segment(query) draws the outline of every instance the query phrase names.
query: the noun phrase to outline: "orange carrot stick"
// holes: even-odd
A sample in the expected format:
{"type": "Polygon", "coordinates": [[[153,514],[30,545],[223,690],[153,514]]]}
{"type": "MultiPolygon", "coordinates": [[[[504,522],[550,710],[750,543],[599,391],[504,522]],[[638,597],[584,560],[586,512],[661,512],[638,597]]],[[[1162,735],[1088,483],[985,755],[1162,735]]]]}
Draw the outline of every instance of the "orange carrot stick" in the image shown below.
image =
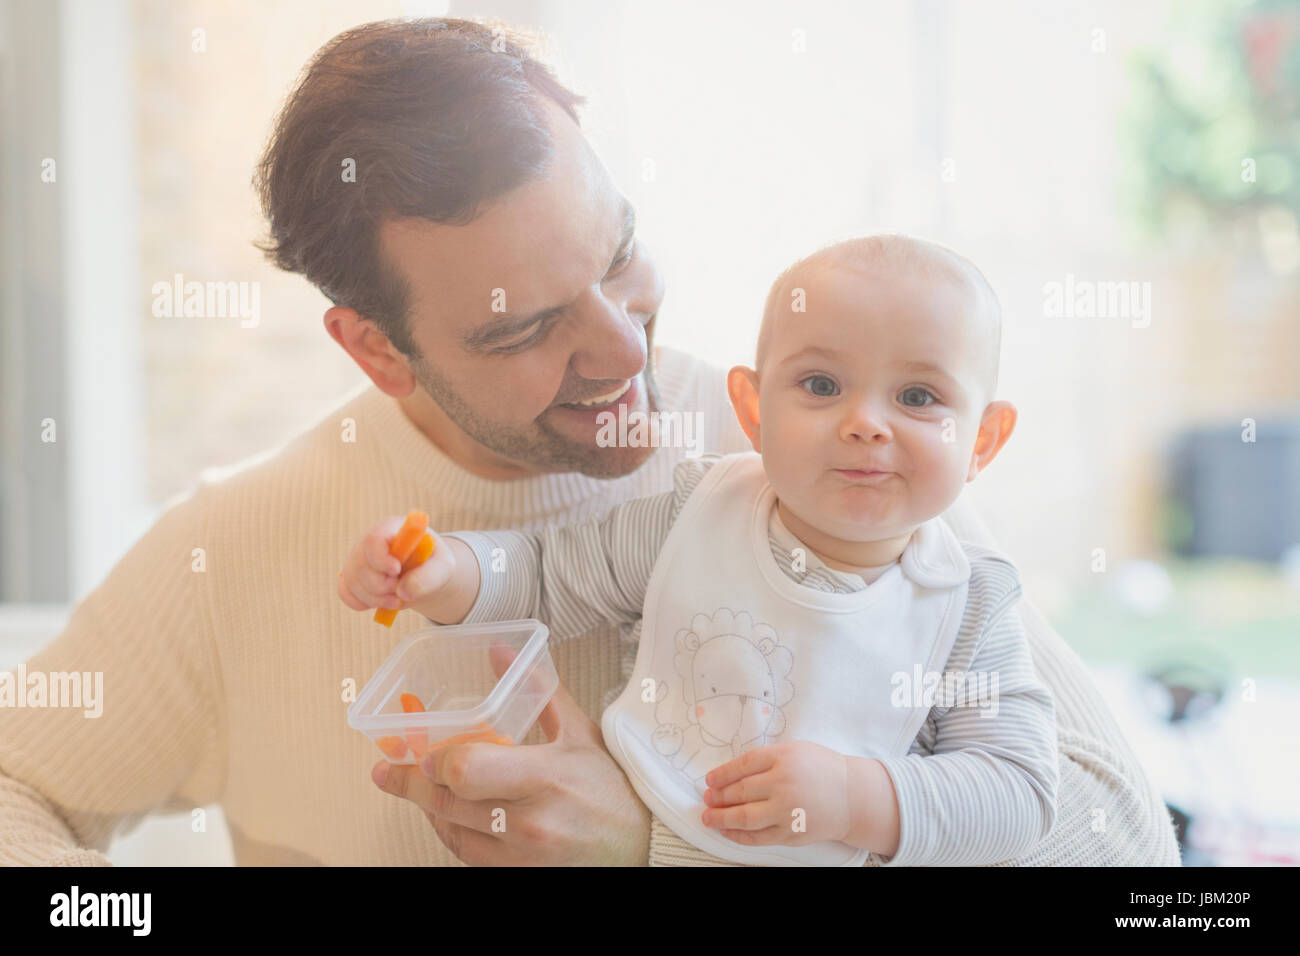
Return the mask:
{"type": "Polygon", "coordinates": [[[434,541],[432,536],[426,532],[417,544],[414,550],[403,563],[400,574],[404,574],[423,563],[434,552],[434,541]]]}
{"type": "MultiPolygon", "coordinates": [[[[418,760],[428,750],[428,741],[427,730],[422,728],[407,731],[406,741],[418,760]]],[[[418,696],[410,693],[404,693],[399,697],[403,712],[408,713],[424,712],[425,708],[418,696]]]]}
{"type": "MultiPolygon", "coordinates": [[[[426,513],[419,511],[410,511],[407,516],[403,525],[389,543],[389,553],[401,562],[401,575],[424,562],[434,550],[433,538],[426,532],[428,517],[426,513]]],[[[375,611],[374,621],[390,628],[399,609],[380,608],[375,611]]]]}
{"type": "Polygon", "coordinates": [[[381,738],[375,742],[390,760],[400,760],[405,756],[407,749],[407,742],[400,737],[389,737],[381,738]]]}
{"type": "Polygon", "coordinates": [[[389,547],[390,554],[398,559],[399,563],[404,562],[415,549],[421,537],[425,533],[428,522],[427,514],[417,510],[409,512],[403,524],[395,536],[390,540],[389,547]]]}
{"type": "Polygon", "coordinates": [[[498,736],[494,731],[488,730],[472,731],[456,735],[433,742],[428,749],[435,749],[441,747],[464,743],[485,742],[490,742],[498,736]]]}
{"type": "MultiPolygon", "coordinates": [[[[426,533],[420,540],[415,549],[403,563],[399,574],[404,574],[423,563],[432,553],[434,549],[433,537],[426,533]]],[[[374,621],[391,627],[398,610],[406,605],[401,604],[398,609],[381,608],[376,610],[374,621]]]]}

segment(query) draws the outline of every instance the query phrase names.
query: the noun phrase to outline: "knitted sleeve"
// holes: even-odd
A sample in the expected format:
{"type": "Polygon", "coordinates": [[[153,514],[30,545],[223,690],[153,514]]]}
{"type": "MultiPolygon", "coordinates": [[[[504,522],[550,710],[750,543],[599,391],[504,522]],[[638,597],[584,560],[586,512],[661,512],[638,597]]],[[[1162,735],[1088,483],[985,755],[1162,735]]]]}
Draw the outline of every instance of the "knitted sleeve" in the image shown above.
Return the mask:
{"type": "Polygon", "coordinates": [[[13,690],[24,695],[24,706],[0,706],[0,865],[109,865],[105,854],[113,838],[129,831],[151,812],[200,807],[218,800],[224,768],[223,719],[212,633],[194,582],[204,572],[193,552],[204,545],[201,493],[171,508],[119,562],[103,582],[76,607],[64,632],[14,672],[13,690]]]}

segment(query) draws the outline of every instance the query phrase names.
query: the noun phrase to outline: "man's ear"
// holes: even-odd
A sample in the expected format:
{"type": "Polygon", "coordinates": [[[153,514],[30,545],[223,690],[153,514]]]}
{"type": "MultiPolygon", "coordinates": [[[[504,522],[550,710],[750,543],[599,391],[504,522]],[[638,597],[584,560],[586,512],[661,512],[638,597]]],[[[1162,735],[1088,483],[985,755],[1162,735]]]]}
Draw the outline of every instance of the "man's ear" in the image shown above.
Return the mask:
{"type": "Polygon", "coordinates": [[[404,398],[414,392],[416,381],[407,361],[375,323],[351,308],[334,305],[325,312],[323,320],[327,332],[351,357],[380,390],[395,398],[404,398]]]}
{"type": "Polygon", "coordinates": [[[758,376],[754,370],[744,366],[736,366],[729,370],[727,381],[728,392],[740,425],[750,441],[755,451],[761,451],[759,412],[758,376]]]}
{"type": "Polygon", "coordinates": [[[973,451],[966,481],[971,481],[985,468],[990,464],[1012,434],[1017,420],[1017,411],[1014,405],[1006,401],[995,401],[988,405],[983,414],[973,451]]]}

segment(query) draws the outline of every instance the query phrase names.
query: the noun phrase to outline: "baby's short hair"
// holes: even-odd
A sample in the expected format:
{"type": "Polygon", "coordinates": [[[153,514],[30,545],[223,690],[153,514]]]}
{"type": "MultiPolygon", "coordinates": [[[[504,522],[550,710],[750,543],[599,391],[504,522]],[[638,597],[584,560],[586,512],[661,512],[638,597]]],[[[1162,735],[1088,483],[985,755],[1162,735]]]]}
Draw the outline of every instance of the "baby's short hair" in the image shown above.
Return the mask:
{"type": "Polygon", "coordinates": [[[988,390],[987,397],[991,400],[996,390],[1000,350],[1001,308],[997,297],[985,276],[973,263],[947,246],[928,240],[901,234],[874,234],[830,243],[797,261],[783,271],[774,282],[766,300],[757,343],[755,369],[761,374],[773,316],[784,300],[788,307],[792,279],[805,268],[816,265],[847,269],[862,275],[878,276],[882,270],[917,270],[926,276],[954,281],[966,289],[976,300],[978,309],[990,327],[984,362],[983,378],[988,390]]]}

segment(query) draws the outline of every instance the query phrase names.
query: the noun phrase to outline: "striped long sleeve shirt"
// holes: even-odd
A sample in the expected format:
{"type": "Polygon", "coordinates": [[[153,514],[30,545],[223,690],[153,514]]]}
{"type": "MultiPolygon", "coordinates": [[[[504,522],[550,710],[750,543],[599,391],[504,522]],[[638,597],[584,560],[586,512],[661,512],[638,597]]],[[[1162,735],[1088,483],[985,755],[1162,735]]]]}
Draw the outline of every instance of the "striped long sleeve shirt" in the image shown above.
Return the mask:
{"type": "MultiPolygon", "coordinates": [[[[1022,590],[1014,564],[992,549],[965,542],[972,575],[964,615],[944,672],[951,675],[997,675],[994,710],[986,697],[945,696],[942,690],[906,756],[881,759],[899,797],[900,843],[893,857],[871,856],[878,865],[970,865],[1002,862],[1027,853],[1047,835],[1055,822],[1058,773],[1053,696],[1035,674],[1024,629],[1014,609],[1022,590]]],[[[641,609],[657,556],[685,503],[718,457],[706,456],[676,465],[673,491],[619,505],[601,519],[529,533],[509,531],[451,533],[473,548],[480,565],[481,590],[464,623],[534,617],[547,621],[554,641],[585,632],[598,620],[617,620],[625,637],[620,654],[623,683],[631,678],[641,633],[641,609]]],[[[886,568],[870,569],[864,576],[825,566],[808,548],[800,570],[788,558],[797,541],[772,510],[768,544],[783,573],[802,585],[837,594],[866,589],[886,568]]],[[[622,690],[620,685],[604,695],[607,708],[622,690]]]]}

